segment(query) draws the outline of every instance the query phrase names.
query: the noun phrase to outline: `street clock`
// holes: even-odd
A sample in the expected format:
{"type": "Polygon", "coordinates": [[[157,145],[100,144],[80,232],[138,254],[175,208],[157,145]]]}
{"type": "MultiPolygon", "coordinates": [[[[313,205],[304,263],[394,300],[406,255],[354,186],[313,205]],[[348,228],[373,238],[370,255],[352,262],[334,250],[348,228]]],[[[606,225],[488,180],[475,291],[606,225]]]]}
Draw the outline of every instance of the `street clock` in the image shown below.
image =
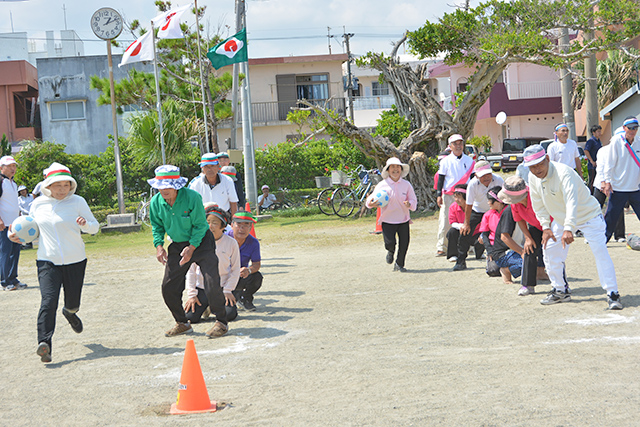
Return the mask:
{"type": "Polygon", "coordinates": [[[91,18],[91,28],[96,36],[104,40],[111,40],[116,38],[123,31],[123,21],[121,15],[114,9],[105,7],[96,11],[91,18]]]}

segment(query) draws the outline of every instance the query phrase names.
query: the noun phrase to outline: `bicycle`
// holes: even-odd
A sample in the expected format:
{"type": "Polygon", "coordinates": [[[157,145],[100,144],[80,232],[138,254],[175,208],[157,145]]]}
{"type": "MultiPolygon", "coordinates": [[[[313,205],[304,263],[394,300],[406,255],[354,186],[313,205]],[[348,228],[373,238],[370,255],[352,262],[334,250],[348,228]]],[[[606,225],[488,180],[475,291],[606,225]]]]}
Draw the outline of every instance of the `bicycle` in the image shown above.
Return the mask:
{"type": "Polygon", "coordinates": [[[370,193],[375,185],[382,179],[377,169],[365,170],[361,164],[356,170],[356,175],[360,181],[357,187],[353,191],[347,186],[336,189],[332,194],[331,199],[331,206],[336,215],[345,218],[350,216],[354,211],[356,207],[363,205],[366,198],[370,193]]]}
{"type": "Polygon", "coordinates": [[[143,222],[145,225],[150,226],[149,211],[151,200],[152,196],[153,198],[154,192],[152,188],[150,197],[147,199],[146,197],[148,193],[141,193],[141,200],[139,205],[136,211],[136,222],[143,222]]]}

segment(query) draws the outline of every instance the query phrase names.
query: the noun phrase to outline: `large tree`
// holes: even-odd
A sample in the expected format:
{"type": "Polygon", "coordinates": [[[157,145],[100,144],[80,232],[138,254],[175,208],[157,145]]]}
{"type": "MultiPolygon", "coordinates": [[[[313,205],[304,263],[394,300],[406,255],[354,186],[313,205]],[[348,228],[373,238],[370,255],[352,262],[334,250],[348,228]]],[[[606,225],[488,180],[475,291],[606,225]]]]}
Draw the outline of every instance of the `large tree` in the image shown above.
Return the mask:
{"type": "MultiPolygon", "coordinates": [[[[217,130],[219,121],[231,117],[231,105],[227,98],[232,88],[232,76],[228,72],[218,76],[214,72],[210,62],[205,56],[209,49],[222,40],[219,34],[202,37],[200,47],[201,57],[198,57],[198,48],[196,30],[182,23],[184,39],[157,39],[157,55],[160,72],[159,84],[162,99],[171,98],[182,104],[190,105],[194,115],[203,120],[202,96],[199,66],[203,71],[203,82],[209,134],[209,146],[203,146],[204,132],[200,135],[201,151],[219,152],[217,130]]],[[[155,110],[156,100],[155,79],[153,74],[131,69],[127,78],[119,81],[115,86],[116,102],[119,108],[126,105],[136,105],[146,110],[155,110]]],[[[109,79],[92,76],[90,86],[103,92],[97,101],[99,105],[110,104],[109,79]]],[[[135,37],[142,35],[147,31],[137,19],[128,24],[129,31],[135,37]]],[[[157,0],[155,3],[160,13],[171,9],[171,2],[157,0]]],[[[205,7],[200,7],[197,11],[200,20],[204,17],[205,7]]]]}
{"type": "Polygon", "coordinates": [[[444,148],[448,137],[455,132],[467,137],[471,134],[480,108],[486,101],[495,82],[510,63],[528,62],[560,69],[595,52],[616,47],[640,33],[640,7],[637,0],[515,0],[508,2],[491,0],[474,8],[459,9],[446,14],[435,23],[428,22],[416,31],[409,32],[395,44],[389,55],[369,52],[360,62],[379,71],[383,80],[388,82],[393,91],[399,113],[411,121],[412,132],[396,146],[386,136],[374,136],[350,123],[346,119],[309,104],[323,119],[327,130],[352,138],[362,151],[381,165],[393,155],[410,164],[411,170],[409,177],[417,193],[420,206],[424,208],[435,205],[432,177],[426,173],[427,156],[444,148]],[[451,65],[464,64],[476,70],[468,79],[468,89],[453,114],[449,114],[431,94],[427,79],[427,64],[423,64],[414,69],[396,60],[397,49],[406,42],[413,53],[422,58],[444,56],[445,63],[451,65]],[[579,35],[565,51],[558,48],[562,29],[579,35]],[[595,34],[592,39],[586,40],[579,36],[586,33],[595,34]]]}

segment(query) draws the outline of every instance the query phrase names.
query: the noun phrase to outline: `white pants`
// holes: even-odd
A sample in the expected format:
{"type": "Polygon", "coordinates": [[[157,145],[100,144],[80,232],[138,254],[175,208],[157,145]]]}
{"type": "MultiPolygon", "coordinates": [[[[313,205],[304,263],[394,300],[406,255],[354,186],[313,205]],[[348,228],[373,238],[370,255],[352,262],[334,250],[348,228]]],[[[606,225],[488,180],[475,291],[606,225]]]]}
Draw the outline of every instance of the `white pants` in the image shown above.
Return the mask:
{"type": "MultiPolygon", "coordinates": [[[[585,239],[589,244],[589,246],[594,256],[601,287],[606,290],[607,294],[618,291],[614,265],[607,249],[605,233],[606,225],[601,214],[584,224],[580,224],[575,228],[582,231],[585,239]]],[[[562,226],[555,221],[551,222],[551,229],[556,239],[555,243],[551,238],[547,243],[546,248],[543,248],[543,254],[546,270],[554,289],[558,291],[564,292],[566,281],[564,276],[565,266],[565,262],[568,254],[569,244],[563,249],[561,239],[564,230],[562,226]]]]}
{"type": "Polygon", "coordinates": [[[454,203],[454,196],[443,193],[443,203],[440,208],[439,215],[439,219],[437,239],[437,251],[441,251],[446,252],[447,250],[448,242],[446,238],[446,234],[450,228],[449,219],[449,210],[452,203],[454,203]]]}

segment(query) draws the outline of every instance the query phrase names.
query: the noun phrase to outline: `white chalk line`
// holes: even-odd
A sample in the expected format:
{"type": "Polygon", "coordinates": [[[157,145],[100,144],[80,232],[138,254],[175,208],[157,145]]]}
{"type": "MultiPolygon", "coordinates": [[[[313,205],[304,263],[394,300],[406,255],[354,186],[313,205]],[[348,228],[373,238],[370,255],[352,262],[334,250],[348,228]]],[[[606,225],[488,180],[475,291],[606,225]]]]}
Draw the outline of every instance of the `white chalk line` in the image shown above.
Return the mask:
{"type": "Polygon", "coordinates": [[[626,344],[633,344],[640,343],[640,336],[636,336],[628,337],[630,336],[617,337],[605,336],[607,337],[587,338],[575,339],[544,342],[541,344],[552,345],[581,344],[582,343],[592,343],[596,342],[626,344]]]}
{"type": "Polygon", "coordinates": [[[571,324],[575,324],[583,326],[598,325],[620,324],[629,323],[633,323],[637,318],[633,316],[629,317],[618,314],[609,314],[602,317],[589,318],[583,319],[573,319],[565,320],[565,323],[571,324]]]}

